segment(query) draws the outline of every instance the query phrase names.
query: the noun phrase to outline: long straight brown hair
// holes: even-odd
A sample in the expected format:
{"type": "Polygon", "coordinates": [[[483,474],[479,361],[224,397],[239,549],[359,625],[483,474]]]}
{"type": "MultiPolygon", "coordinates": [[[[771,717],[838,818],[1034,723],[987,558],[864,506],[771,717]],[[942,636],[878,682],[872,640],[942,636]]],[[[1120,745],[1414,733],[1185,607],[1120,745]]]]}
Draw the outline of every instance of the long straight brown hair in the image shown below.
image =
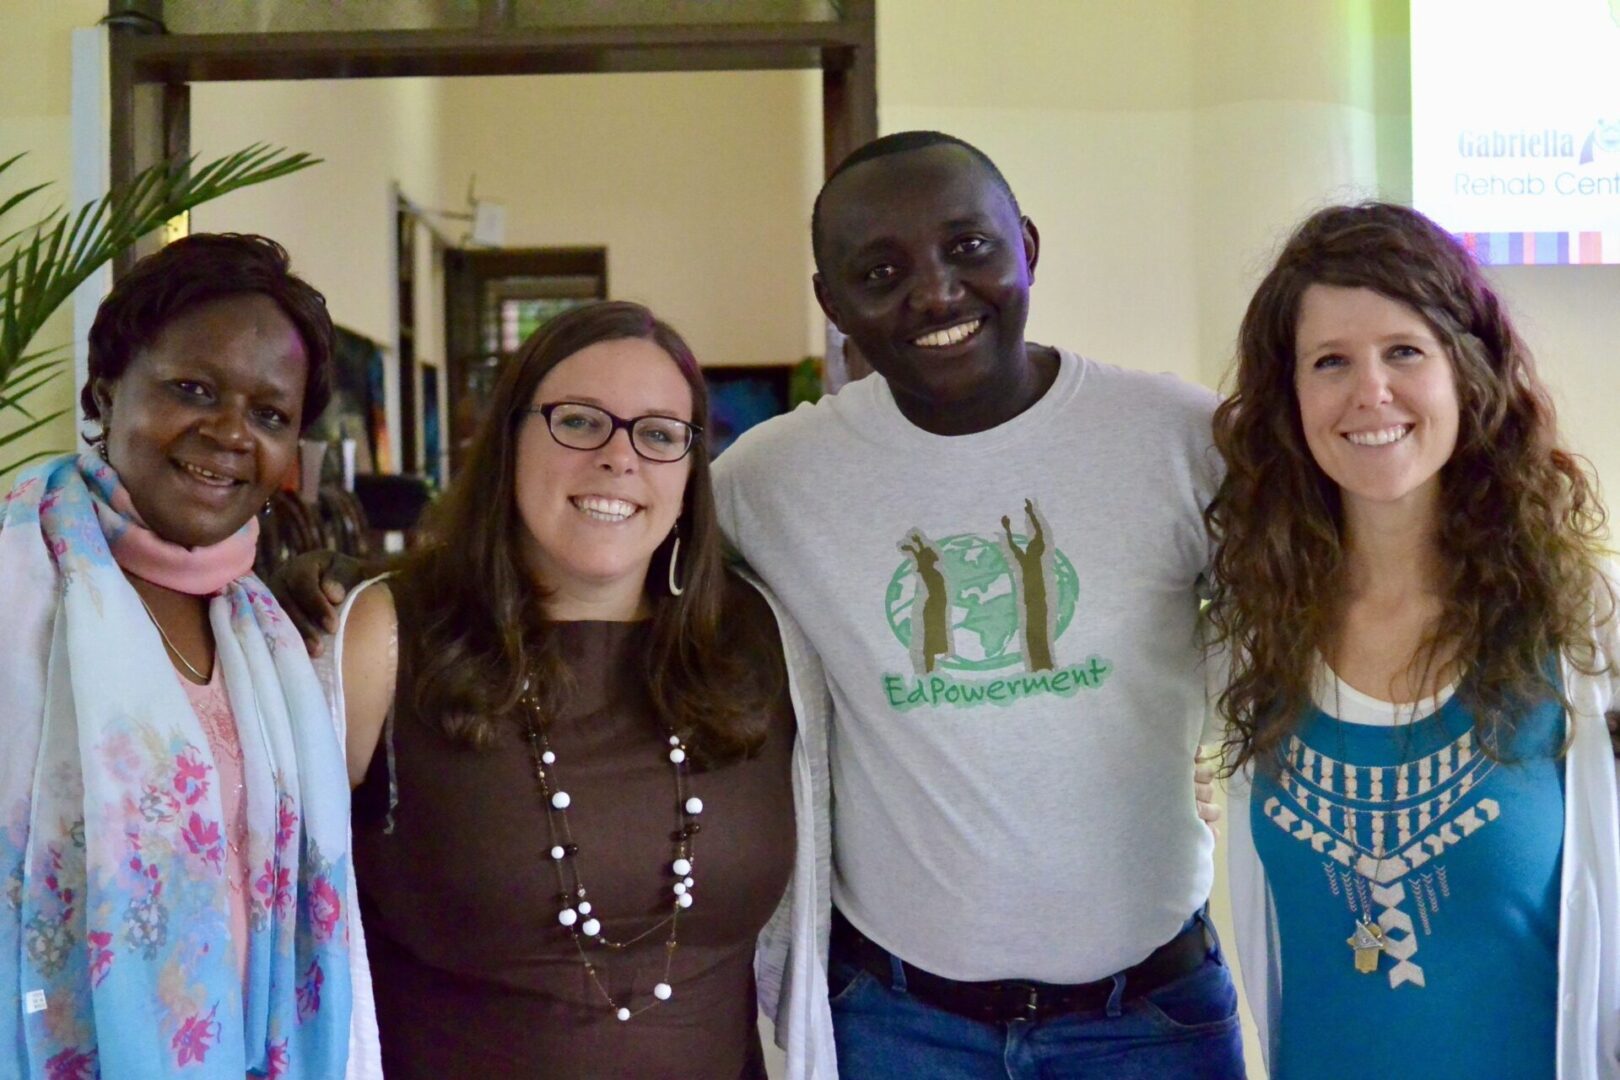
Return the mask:
{"type": "MultiPolygon", "coordinates": [[[[680,335],[639,303],[601,302],[574,309],[551,320],[530,337],[500,375],[468,456],[449,490],[429,514],[427,543],[406,559],[392,585],[401,599],[401,634],[408,635],[415,676],[408,692],[418,713],[455,741],[474,746],[489,745],[501,725],[517,716],[526,681],[534,680],[544,722],[556,716],[574,685],[544,610],[545,594],[522,558],[520,539],[525,527],[516,509],[515,486],[517,435],[539,384],[556,365],[591,345],[612,340],[645,339],[659,346],[679,368],[692,393],[693,424],[706,430],[710,413],[706,388],[698,363],[680,335]]],[[[687,739],[698,764],[712,765],[750,754],[764,742],[767,703],[780,687],[781,657],[749,657],[759,643],[732,640],[722,615],[728,586],[711,483],[707,434],[695,443],[679,523],[681,596],[650,587],[654,614],[645,671],[653,703],[663,722],[687,739]]],[[[656,554],[650,579],[667,576],[669,541],[656,554]]]]}

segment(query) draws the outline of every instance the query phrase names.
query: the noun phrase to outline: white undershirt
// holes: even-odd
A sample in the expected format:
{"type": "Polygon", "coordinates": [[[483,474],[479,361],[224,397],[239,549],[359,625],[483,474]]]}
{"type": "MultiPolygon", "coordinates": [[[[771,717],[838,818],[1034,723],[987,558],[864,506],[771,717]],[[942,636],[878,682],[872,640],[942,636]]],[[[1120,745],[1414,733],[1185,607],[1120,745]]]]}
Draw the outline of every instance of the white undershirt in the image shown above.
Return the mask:
{"type": "Polygon", "coordinates": [[[1433,715],[1455,694],[1457,683],[1453,682],[1432,696],[1410,703],[1391,703],[1361,692],[1345,682],[1319,657],[1314,671],[1311,690],[1313,701],[1323,712],[1346,723],[1390,727],[1405,723],[1413,723],[1433,715]]]}

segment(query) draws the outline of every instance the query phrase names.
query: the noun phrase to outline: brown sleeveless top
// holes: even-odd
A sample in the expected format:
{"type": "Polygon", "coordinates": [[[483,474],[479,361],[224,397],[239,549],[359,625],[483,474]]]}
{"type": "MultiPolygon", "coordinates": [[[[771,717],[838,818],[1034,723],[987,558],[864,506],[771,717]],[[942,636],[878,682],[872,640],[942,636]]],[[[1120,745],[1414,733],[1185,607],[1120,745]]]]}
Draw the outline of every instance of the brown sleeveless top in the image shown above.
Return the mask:
{"type": "MultiPolygon", "coordinates": [[[[355,865],[375,993],[384,1071],[391,1080],[456,1077],[636,1078],[764,1078],[752,970],[756,937],[785,893],[795,852],[790,763],[795,726],[785,684],[773,705],[768,738],[756,757],[690,775],[688,788],[705,802],[694,847],[694,905],[681,913],[670,979],[673,997],[621,1023],[591,982],[569,933],[557,922],[559,883],[548,853],[551,841],[527,743],[516,723],[485,751],[455,745],[407,706],[412,665],[407,613],[402,610],[399,680],[391,734],[380,744],[354,802],[355,865]],[[388,813],[391,756],[397,803],[388,813]]],[[[573,796],[568,812],[582,878],[607,936],[623,942],[657,923],[669,910],[676,786],[641,669],[651,624],[583,622],[557,624],[578,690],[549,733],[557,782],[573,796]]],[[[614,998],[639,1010],[664,972],[664,930],[621,952],[587,949],[614,998]]],[[[726,617],[765,662],[780,664],[780,642],[770,609],[754,590],[734,584],[726,617]]]]}

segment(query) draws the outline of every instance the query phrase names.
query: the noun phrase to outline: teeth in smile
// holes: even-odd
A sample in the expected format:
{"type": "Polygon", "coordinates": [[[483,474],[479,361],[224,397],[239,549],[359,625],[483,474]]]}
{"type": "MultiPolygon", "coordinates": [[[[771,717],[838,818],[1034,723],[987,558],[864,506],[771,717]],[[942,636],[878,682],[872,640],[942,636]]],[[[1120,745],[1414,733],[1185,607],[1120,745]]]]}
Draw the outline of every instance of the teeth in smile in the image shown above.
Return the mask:
{"type": "Polygon", "coordinates": [[[913,343],[918,346],[930,348],[945,347],[961,343],[973,335],[982,326],[982,320],[976,319],[971,321],[924,335],[915,339],[913,343]]]}
{"type": "Polygon", "coordinates": [[[217,486],[229,486],[237,483],[233,478],[214,473],[206,469],[188,463],[180,462],[180,467],[192,475],[210,484],[217,486]]]}
{"type": "Polygon", "coordinates": [[[639,508],[634,504],[624,500],[595,496],[581,496],[571,500],[574,506],[587,516],[595,520],[612,523],[624,521],[633,515],[639,508]]]}
{"type": "Polygon", "coordinates": [[[1355,445],[1372,447],[1388,445],[1403,439],[1413,428],[1409,423],[1372,431],[1346,433],[1345,438],[1355,445]]]}

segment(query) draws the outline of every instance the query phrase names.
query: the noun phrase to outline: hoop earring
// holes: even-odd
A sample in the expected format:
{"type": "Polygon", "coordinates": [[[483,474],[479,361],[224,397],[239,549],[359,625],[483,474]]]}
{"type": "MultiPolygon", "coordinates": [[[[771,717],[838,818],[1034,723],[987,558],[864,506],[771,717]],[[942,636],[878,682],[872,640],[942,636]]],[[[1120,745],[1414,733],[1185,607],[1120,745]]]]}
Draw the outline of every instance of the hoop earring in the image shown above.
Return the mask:
{"type": "Polygon", "coordinates": [[[668,587],[670,595],[678,597],[684,593],[684,588],[679,585],[677,579],[677,568],[680,543],[680,537],[676,535],[669,560],[668,587]]]}

